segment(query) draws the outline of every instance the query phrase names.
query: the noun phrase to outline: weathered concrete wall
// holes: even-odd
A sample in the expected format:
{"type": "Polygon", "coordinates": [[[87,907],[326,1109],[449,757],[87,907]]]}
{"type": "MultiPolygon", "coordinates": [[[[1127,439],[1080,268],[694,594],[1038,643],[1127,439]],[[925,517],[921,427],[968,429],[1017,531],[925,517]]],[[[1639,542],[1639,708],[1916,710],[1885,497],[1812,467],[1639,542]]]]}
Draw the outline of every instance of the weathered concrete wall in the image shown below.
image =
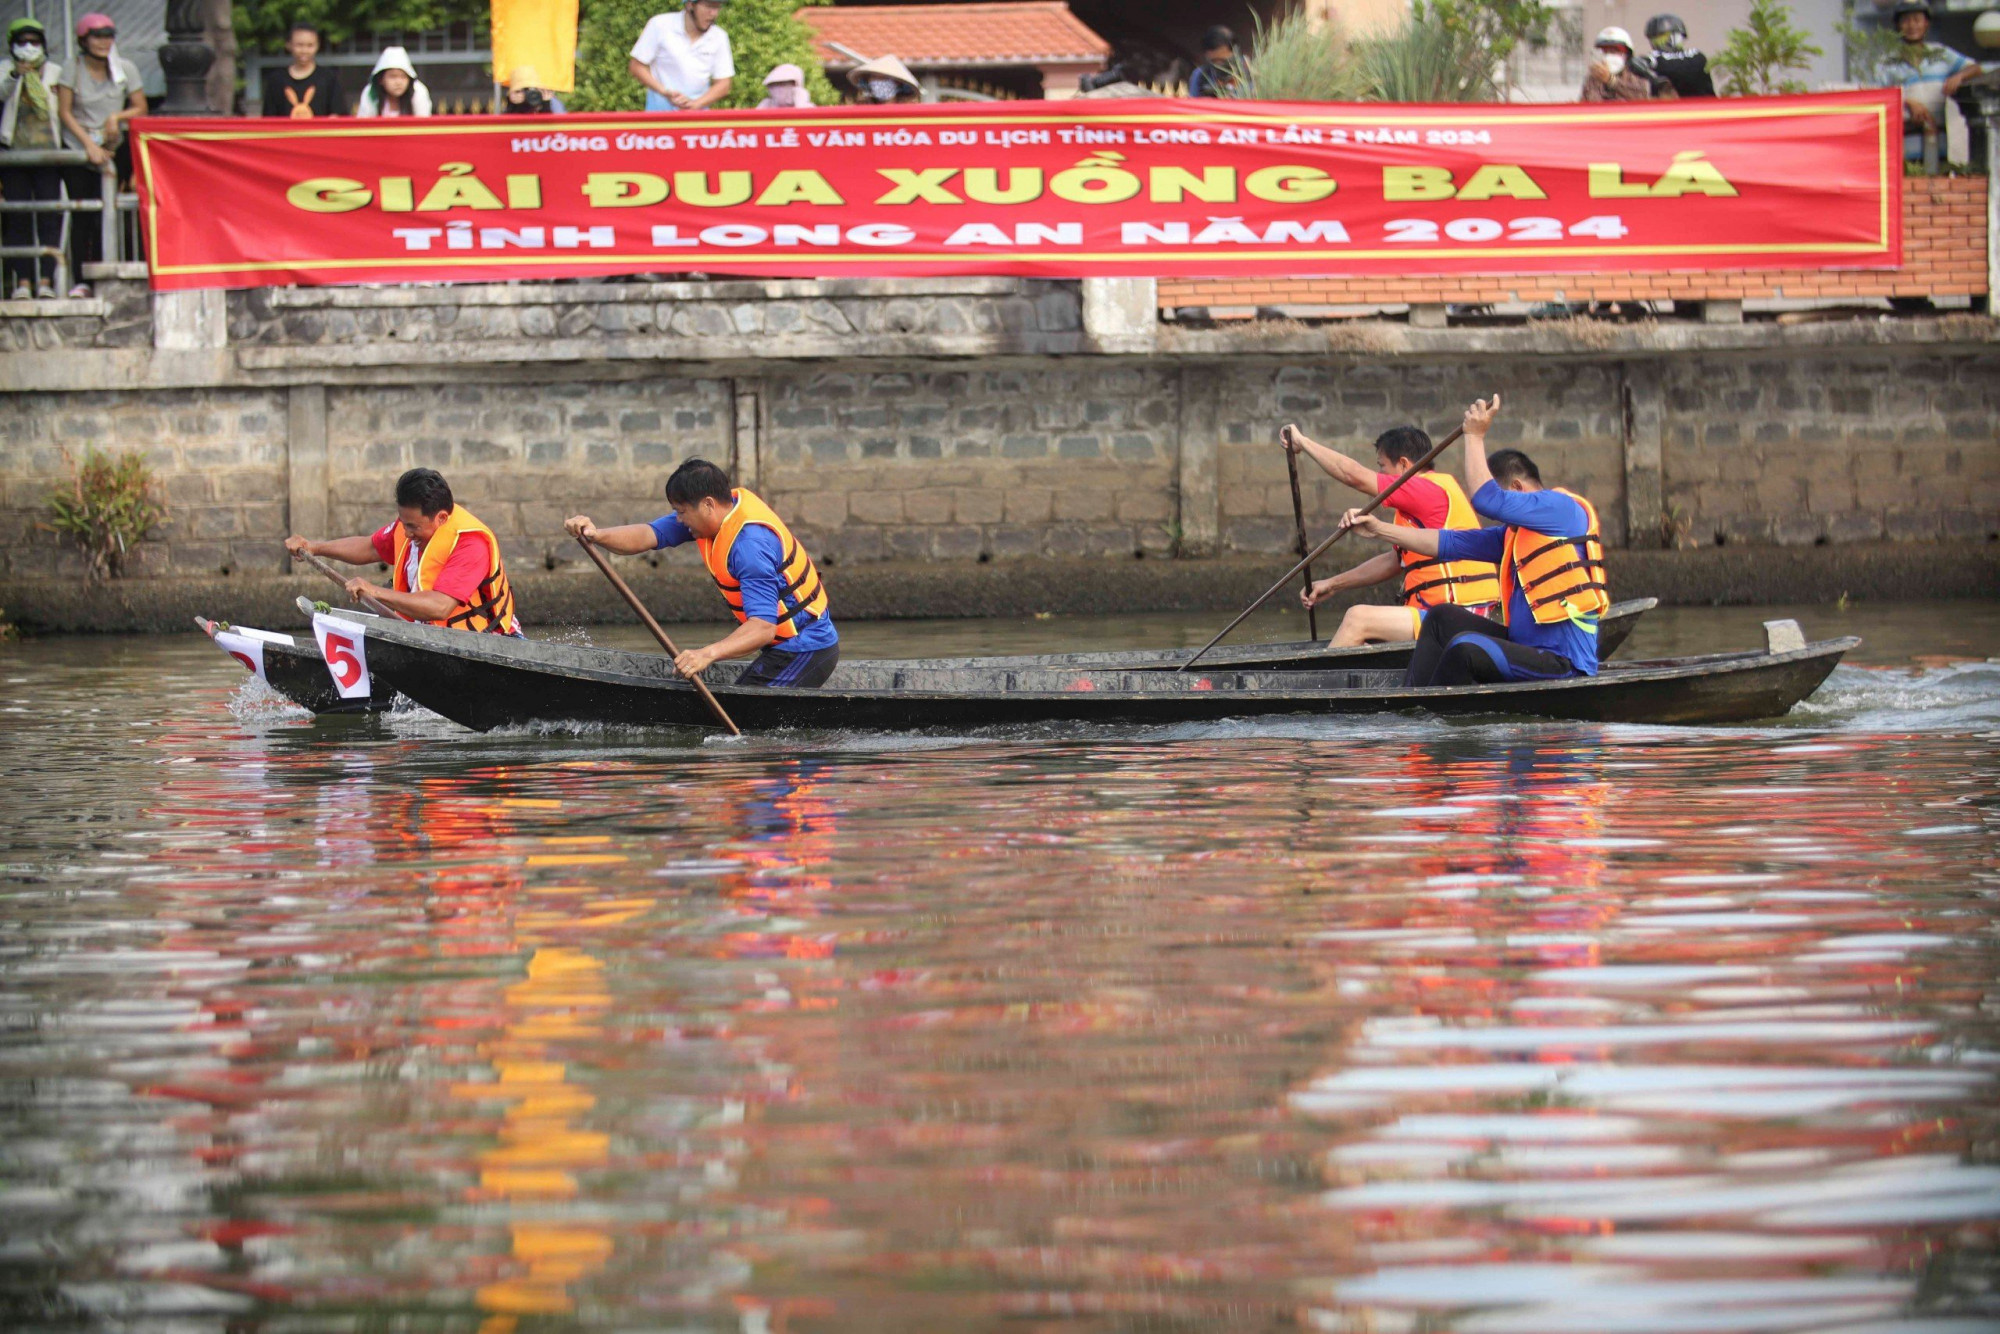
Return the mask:
{"type": "MultiPolygon", "coordinates": [[[[394,476],[417,463],[440,467],[521,568],[575,563],[558,521],[579,508],[608,523],[658,514],[663,476],[684,457],[710,456],[770,496],[828,564],[1278,553],[1291,545],[1290,500],[1275,429],[1286,420],[1362,457],[1384,427],[1409,420],[1443,432],[1470,397],[1499,392],[1506,403],[1492,442],[1526,447],[1551,478],[1594,497],[1614,547],[1986,537],[2000,531],[2000,345],[1992,320],[1971,317],[1782,327],[1573,323],[1438,331],[1379,324],[1100,336],[1082,325],[1077,285],[984,279],[935,283],[656,283],[232,293],[209,323],[155,319],[155,346],[111,346],[112,317],[179,306],[130,306],[130,283],[107,282],[93,341],[40,351],[45,338],[7,333],[22,350],[0,359],[0,570],[10,581],[70,575],[79,561],[36,526],[67,449],[98,445],[147,449],[165,484],[172,522],[133,557],[136,575],[277,572],[286,531],[359,532],[383,522],[394,476]]],[[[1351,500],[1308,468],[1308,522],[1323,532],[1351,500]]],[[[0,310],[0,327],[66,328],[76,314],[20,318],[0,310]]]]}
{"type": "Polygon", "coordinates": [[[1667,363],[1662,370],[1662,474],[1667,522],[1685,542],[1775,544],[1985,537],[2000,529],[2000,353],[1922,355],[1825,355],[1802,359],[1762,356],[1667,363]]]}

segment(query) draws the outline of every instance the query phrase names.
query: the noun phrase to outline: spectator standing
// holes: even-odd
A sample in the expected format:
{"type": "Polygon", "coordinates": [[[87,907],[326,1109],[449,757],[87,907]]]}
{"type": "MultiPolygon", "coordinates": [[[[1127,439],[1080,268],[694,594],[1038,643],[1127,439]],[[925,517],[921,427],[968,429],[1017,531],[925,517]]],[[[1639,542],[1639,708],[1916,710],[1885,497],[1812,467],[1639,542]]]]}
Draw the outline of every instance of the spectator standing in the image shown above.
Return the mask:
{"type": "Polygon", "coordinates": [[[1196,98],[1217,98],[1226,96],[1235,79],[1229,68],[1235,57],[1235,39],[1231,28],[1217,25],[1207,30],[1202,39],[1204,61],[1193,71],[1188,84],[1188,96],[1196,98]]]}
{"type": "Polygon", "coordinates": [[[389,46],[379,56],[366,86],[357,100],[355,110],[356,117],[428,117],[434,114],[433,99],[427,87],[416,75],[405,48],[401,46],[389,46]]]}
{"type": "Polygon", "coordinates": [[[1580,97],[1585,103],[1674,99],[1676,95],[1674,87],[1634,61],[1632,39],[1626,30],[1613,26],[1601,30],[1594,43],[1596,57],[1586,74],[1580,97]]]}
{"type": "MultiPolygon", "coordinates": [[[[62,168],[64,185],[72,200],[101,198],[101,176],[111,172],[121,181],[130,175],[130,145],[124,130],[125,121],[146,113],[147,104],[137,66],[117,54],[115,24],[108,16],[92,12],[77,20],[76,31],[82,43],[77,63],[64,71],[56,89],[58,114],[67,147],[85,153],[89,164],[62,168]]],[[[94,217],[80,215],[71,222],[72,285],[69,297],[88,297],[91,289],[82,279],[83,266],[101,259],[102,228],[94,217]]]]}
{"type": "Polygon", "coordinates": [[[723,0],[689,0],[680,12],[653,15],[629,54],[628,71],[645,88],[647,111],[698,110],[719,102],[730,93],[735,72],[731,45],[726,31],[717,24],[723,0]]]}
{"type": "Polygon", "coordinates": [[[1931,26],[1931,11],[1928,0],[1898,0],[1892,17],[1903,43],[1899,51],[1881,67],[1886,86],[1902,89],[1905,114],[1905,161],[1920,162],[1924,160],[1924,130],[1934,130],[1941,142],[1946,131],[1946,102],[1966,79],[1979,70],[1979,65],[1952,48],[1926,40],[1931,26]]]}
{"type": "Polygon", "coordinates": [[[799,66],[787,63],[775,66],[763,81],[768,93],[758,105],[758,109],[786,109],[813,106],[810,93],[805,84],[805,75],[799,66]]]}
{"type": "Polygon", "coordinates": [[[922,86],[904,62],[892,54],[878,57],[857,66],[848,75],[850,83],[857,91],[859,104],[915,103],[922,101],[922,86]]]}
{"type": "Polygon", "coordinates": [[[523,65],[515,68],[510,75],[501,114],[566,114],[566,107],[552,92],[540,86],[538,71],[533,66],[523,65]]]}
{"type": "MultiPolygon", "coordinates": [[[[9,59],[0,69],[0,149],[52,151],[60,147],[54,86],[60,80],[61,68],[46,58],[46,32],[35,19],[18,18],[8,27],[9,59]]],[[[62,169],[57,167],[0,166],[0,197],[16,201],[56,202],[62,198],[62,169]]],[[[5,212],[0,244],[52,248],[61,243],[62,214],[5,212]]],[[[7,260],[4,287],[13,300],[56,297],[52,259],[37,258],[7,260]]]]}
{"type": "Polygon", "coordinates": [[[1674,14],[1660,14],[1648,19],[1644,32],[1652,53],[1642,61],[1642,72],[1670,84],[1679,98],[1716,97],[1716,92],[1705,54],[1686,43],[1687,31],[1684,21],[1674,14]]]}
{"type": "Polygon", "coordinates": [[[265,82],[261,112],[264,116],[303,119],[348,115],[348,109],[334,69],[317,66],[317,56],[322,46],[322,36],[318,29],[307,23],[294,23],[288,32],[286,45],[292,61],[281,77],[265,82]]]}

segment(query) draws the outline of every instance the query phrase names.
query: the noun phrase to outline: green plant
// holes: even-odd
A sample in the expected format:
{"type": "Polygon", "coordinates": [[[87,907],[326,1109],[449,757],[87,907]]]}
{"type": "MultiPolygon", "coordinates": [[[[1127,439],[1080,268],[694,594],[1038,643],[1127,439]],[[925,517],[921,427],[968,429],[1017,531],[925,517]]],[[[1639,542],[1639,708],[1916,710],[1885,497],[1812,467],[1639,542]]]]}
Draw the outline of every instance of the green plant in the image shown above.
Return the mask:
{"type": "Polygon", "coordinates": [[[295,22],[308,23],[321,30],[328,42],[337,42],[360,34],[417,32],[461,22],[487,24],[490,6],[477,0],[237,0],[232,9],[234,29],[244,50],[282,51],[290,24],[295,22]]]}
{"type": "Polygon", "coordinates": [[[1284,101],[1350,101],[1359,98],[1362,89],[1351,50],[1337,25],[1330,20],[1314,23],[1302,9],[1293,9],[1267,25],[1255,18],[1253,43],[1231,62],[1229,97],[1284,101]]]}
{"type": "Polygon", "coordinates": [[[1397,29],[1358,44],[1357,59],[1365,100],[1389,102],[1490,102],[1499,99],[1499,62],[1476,30],[1443,22],[1431,14],[1414,14],[1397,29]]]}
{"type": "Polygon", "coordinates": [[[1785,77],[1786,72],[1807,69],[1813,57],[1823,55],[1823,49],[1811,42],[1808,33],[1794,24],[1790,8],[1780,0],[1753,0],[1746,26],[1732,31],[1721,53],[1710,64],[1723,78],[1723,92],[1735,96],[1805,92],[1804,81],[1785,77]]]}
{"type": "Polygon", "coordinates": [[[1864,86],[1880,86],[1884,83],[1883,69],[1892,60],[1900,56],[1903,45],[1899,34],[1887,25],[1864,25],[1844,20],[1836,26],[1845,47],[1845,66],[1847,79],[1864,86]]]}
{"type": "Polygon", "coordinates": [[[1497,78],[1504,79],[1507,61],[1522,44],[1538,50],[1550,44],[1551,29],[1566,12],[1539,0],[1413,0],[1411,20],[1415,24],[1435,23],[1464,35],[1475,49],[1485,52],[1498,71],[1497,78]]]}
{"type": "MultiPolygon", "coordinates": [[[[840,98],[821,67],[810,28],[795,16],[799,7],[830,4],[832,0],[731,0],[718,20],[730,38],[736,72],[730,95],[719,105],[736,108],[753,107],[767,95],[761,80],[773,67],[787,62],[800,66],[805,75],[815,105],[834,105],[840,98]]],[[[572,110],[598,112],[643,109],[645,91],[628,73],[629,53],[648,19],[660,12],[678,15],[680,8],[670,0],[582,0],[575,91],[566,101],[572,110]]]]}
{"type": "Polygon", "coordinates": [[[86,557],[86,582],[118,577],[129,549],[166,520],[167,510],[156,494],[152,468],[143,455],[134,451],[110,455],[91,447],[80,464],[73,456],[65,455],[71,470],[70,482],[52,489],[47,499],[52,520],[43,526],[78,545],[86,557]]]}

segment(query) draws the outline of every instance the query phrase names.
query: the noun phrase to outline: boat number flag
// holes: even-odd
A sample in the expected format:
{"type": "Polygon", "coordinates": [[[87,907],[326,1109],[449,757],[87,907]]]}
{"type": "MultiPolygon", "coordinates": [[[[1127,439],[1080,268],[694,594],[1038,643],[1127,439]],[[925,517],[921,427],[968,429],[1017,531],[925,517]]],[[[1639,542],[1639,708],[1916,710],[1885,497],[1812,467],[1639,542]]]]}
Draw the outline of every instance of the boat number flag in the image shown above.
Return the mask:
{"type": "Polygon", "coordinates": [[[213,636],[214,643],[257,677],[267,681],[264,665],[263,642],[250,637],[226,631],[217,630],[213,636]]]}
{"type": "Polygon", "coordinates": [[[316,613],[313,620],[314,633],[330,674],[342,698],[368,698],[372,692],[365,650],[365,628],[360,624],[324,613],[316,613]]]}

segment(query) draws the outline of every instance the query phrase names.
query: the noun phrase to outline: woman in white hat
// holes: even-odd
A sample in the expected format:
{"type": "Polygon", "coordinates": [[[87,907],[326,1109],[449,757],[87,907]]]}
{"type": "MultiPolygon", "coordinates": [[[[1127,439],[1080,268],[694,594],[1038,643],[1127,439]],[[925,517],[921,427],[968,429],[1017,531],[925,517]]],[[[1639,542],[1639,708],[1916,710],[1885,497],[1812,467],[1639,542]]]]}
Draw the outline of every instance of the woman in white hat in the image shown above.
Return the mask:
{"type": "Polygon", "coordinates": [[[758,109],[786,109],[813,106],[802,69],[795,64],[785,63],[774,67],[763,81],[768,94],[758,105],[758,109]]]}
{"type": "Polygon", "coordinates": [[[374,66],[369,80],[356,103],[356,117],[390,117],[403,116],[428,117],[434,114],[433,99],[426,85],[418,78],[405,48],[401,46],[389,46],[382,52],[374,66]]]}

